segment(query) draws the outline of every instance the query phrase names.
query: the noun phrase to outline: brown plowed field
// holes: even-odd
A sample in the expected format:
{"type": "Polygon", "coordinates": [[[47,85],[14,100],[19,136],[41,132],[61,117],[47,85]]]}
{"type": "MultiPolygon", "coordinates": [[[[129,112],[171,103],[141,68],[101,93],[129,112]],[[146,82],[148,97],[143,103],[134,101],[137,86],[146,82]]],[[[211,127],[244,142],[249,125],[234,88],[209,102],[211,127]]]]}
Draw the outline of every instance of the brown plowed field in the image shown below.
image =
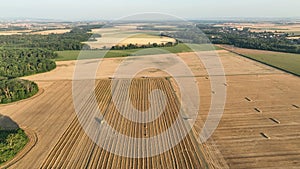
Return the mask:
{"type": "MultiPolygon", "coordinates": [[[[211,138],[204,144],[198,143],[195,139],[201,130],[210,106],[210,99],[212,94],[208,77],[204,67],[195,61],[195,57],[190,53],[178,54],[182,59],[187,62],[196,76],[201,96],[201,103],[200,114],[193,130],[186,138],[172,149],[160,155],[151,158],[135,159],[121,157],[110,153],[93,143],[83,131],[78,121],[73,107],[72,94],[72,72],[75,61],[59,62],[56,70],[43,74],[31,76],[26,78],[37,82],[44,91],[40,96],[14,104],[0,106],[1,114],[8,115],[19,124],[36,132],[38,140],[34,148],[10,168],[201,168],[205,166],[212,168],[298,168],[300,164],[300,107],[300,78],[225,51],[218,51],[225,70],[227,82],[227,96],[225,110],[221,122],[211,138]]],[[[166,92],[169,99],[166,110],[160,118],[146,126],[133,123],[120,116],[111,101],[110,95],[111,82],[107,77],[111,76],[114,69],[120,62],[120,58],[116,59],[107,59],[102,63],[106,69],[97,73],[96,91],[100,109],[105,110],[104,119],[118,131],[129,136],[142,138],[159,134],[167,128],[178,114],[178,108],[179,104],[174,93],[179,94],[177,87],[172,78],[168,80],[162,72],[145,71],[138,76],[148,76],[153,78],[136,78],[133,82],[131,93],[133,102],[137,109],[144,110],[148,108],[147,92],[157,88],[166,92]]],[[[118,84],[114,90],[114,94],[121,97],[123,92],[122,85],[128,79],[118,79],[118,84]]],[[[123,143],[116,143],[108,138],[107,142],[113,146],[123,143]]],[[[202,55],[209,55],[209,52],[203,52],[202,55]]],[[[179,131],[184,130],[183,124],[179,131]]],[[[85,92],[83,85],[80,89],[85,92]]],[[[120,151],[127,151],[125,147],[120,151]]]]}

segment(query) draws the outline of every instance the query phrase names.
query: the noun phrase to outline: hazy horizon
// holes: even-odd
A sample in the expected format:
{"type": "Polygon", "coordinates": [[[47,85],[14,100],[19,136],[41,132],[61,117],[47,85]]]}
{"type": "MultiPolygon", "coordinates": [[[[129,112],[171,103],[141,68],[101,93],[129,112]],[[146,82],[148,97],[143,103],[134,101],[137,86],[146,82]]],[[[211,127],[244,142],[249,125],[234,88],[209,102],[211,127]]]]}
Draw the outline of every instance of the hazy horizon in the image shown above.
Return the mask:
{"type": "Polygon", "coordinates": [[[61,0],[55,0],[44,2],[33,0],[22,1],[20,0],[12,0],[1,3],[1,18],[35,18],[39,19],[68,20],[112,20],[133,14],[147,12],[163,13],[172,15],[191,20],[205,19],[248,18],[300,18],[300,15],[298,11],[300,6],[300,1],[292,0],[287,1],[279,0],[266,0],[262,1],[256,0],[247,1],[219,0],[203,1],[205,0],[195,1],[191,0],[181,1],[176,0],[171,2],[165,0],[159,1],[132,0],[128,1],[117,0],[113,1],[104,0],[100,1],[92,0],[81,1],[61,0]]]}
{"type": "MultiPolygon", "coordinates": [[[[300,22],[300,17],[212,17],[210,18],[182,18],[188,21],[214,21],[219,22],[217,21],[223,22],[221,21],[227,22],[231,22],[229,21],[236,22],[261,22],[269,22],[284,21],[288,22],[289,21],[300,22]]],[[[119,18],[113,19],[91,19],[87,18],[75,19],[65,19],[53,18],[25,17],[0,17],[0,22],[12,22],[10,21],[17,22],[24,22],[28,21],[37,22],[108,22],[116,20],[120,19],[119,18]]],[[[137,21],[144,21],[142,20],[136,20],[137,21]]],[[[135,20],[131,20],[131,21],[135,21],[135,20]]],[[[152,20],[155,21],[157,20],[152,20]]]]}

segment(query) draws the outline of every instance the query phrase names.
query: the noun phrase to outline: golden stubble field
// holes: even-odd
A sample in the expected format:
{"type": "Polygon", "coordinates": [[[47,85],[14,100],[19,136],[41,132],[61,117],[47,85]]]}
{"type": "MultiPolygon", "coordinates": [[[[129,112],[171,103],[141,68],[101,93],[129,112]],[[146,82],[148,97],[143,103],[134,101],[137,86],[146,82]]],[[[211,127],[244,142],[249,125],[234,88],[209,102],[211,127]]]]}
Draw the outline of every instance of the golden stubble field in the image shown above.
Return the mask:
{"type": "Polygon", "coordinates": [[[19,30],[17,31],[0,31],[0,35],[18,35],[25,34],[31,32],[31,30],[19,30]]]}
{"type": "Polygon", "coordinates": [[[42,35],[57,34],[62,34],[67,33],[71,31],[71,29],[55,29],[51,30],[47,30],[39,31],[32,32],[29,34],[37,34],[42,35]]]}
{"type": "Polygon", "coordinates": [[[299,35],[300,31],[300,23],[283,24],[279,24],[264,22],[266,23],[263,22],[259,23],[228,23],[216,25],[217,26],[227,26],[239,28],[250,28],[251,31],[256,32],[265,32],[263,31],[274,32],[276,31],[279,32],[294,33],[298,35],[299,35]]]}
{"type": "Polygon", "coordinates": [[[63,34],[71,31],[71,29],[55,29],[53,30],[34,31],[30,30],[18,31],[0,31],[0,35],[16,35],[29,34],[42,35],[57,34],[63,34]]]}
{"type": "Polygon", "coordinates": [[[126,46],[129,44],[139,45],[143,45],[154,44],[154,43],[159,44],[165,44],[169,42],[175,43],[176,41],[175,39],[167,37],[162,37],[155,35],[150,35],[154,33],[159,35],[159,32],[151,31],[145,31],[137,30],[137,25],[123,25],[121,26],[110,27],[108,28],[94,29],[93,28],[92,33],[101,35],[101,38],[96,38],[96,41],[83,42],[88,45],[93,49],[112,48],[110,47],[118,45],[120,46],[124,45],[126,46]]]}
{"type": "MultiPolygon", "coordinates": [[[[210,100],[213,93],[210,87],[210,81],[205,68],[196,59],[193,53],[187,53],[177,54],[189,65],[196,77],[198,86],[201,93],[200,100],[200,113],[192,132],[174,148],[160,155],[150,158],[136,159],[121,157],[110,153],[93,143],[83,131],[78,122],[74,111],[72,97],[72,77],[76,61],[57,62],[57,69],[47,73],[30,76],[25,78],[36,81],[43,91],[40,95],[28,100],[8,105],[0,105],[1,114],[8,115],[22,126],[35,132],[38,138],[36,145],[21,159],[10,168],[156,168],[198,168],[202,167],[215,168],[298,168],[300,161],[299,131],[300,127],[300,106],[299,78],[250,60],[243,58],[224,50],[219,50],[219,55],[225,69],[227,84],[227,96],[225,110],[221,122],[211,138],[204,144],[198,143],[195,139],[200,132],[207,115],[210,105],[210,100]]],[[[138,125],[127,121],[118,114],[113,105],[109,100],[110,94],[110,78],[116,68],[124,58],[112,58],[103,60],[97,74],[96,89],[99,102],[99,108],[109,112],[103,117],[117,130],[125,134],[135,137],[145,137],[158,134],[170,125],[176,116],[179,104],[175,99],[180,93],[173,78],[166,79],[167,74],[158,70],[146,70],[138,75],[134,81],[136,87],[131,92],[132,96],[146,95],[148,91],[158,87],[167,93],[170,101],[164,116],[154,123],[147,124],[146,131],[144,125],[138,125]]],[[[148,105],[148,100],[134,99],[136,106],[148,105]]],[[[115,91],[118,96],[122,96],[122,89],[118,85],[115,91]]],[[[130,59],[140,59],[140,57],[159,57],[157,56],[138,56],[130,59]]],[[[86,65],[91,64],[97,60],[86,60],[86,65]]],[[[116,143],[112,140],[108,141],[112,146],[123,143],[116,143]]],[[[210,56],[211,52],[201,52],[200,54],[210,56]]],[[[81,86],[79,90],[85,93],[85,87],[81,86]]],[[[120,79],[120,84],[127,79],[120,79]]],[[[166,55],[160,55],[161,59],[166,55]]],[[[90,113],[87,108],[86,114],[90,113]]]]}

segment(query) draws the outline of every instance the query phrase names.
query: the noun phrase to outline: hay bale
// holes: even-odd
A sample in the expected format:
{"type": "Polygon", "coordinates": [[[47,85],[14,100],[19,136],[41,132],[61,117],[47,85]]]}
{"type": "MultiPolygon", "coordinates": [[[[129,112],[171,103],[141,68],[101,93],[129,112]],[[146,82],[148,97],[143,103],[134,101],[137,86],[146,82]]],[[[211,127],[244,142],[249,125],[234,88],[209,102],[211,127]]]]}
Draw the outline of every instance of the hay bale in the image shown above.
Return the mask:
{"type": "Polygon", "coordinates": [[[300,108],[298,105],[293,104],[292,106],[298,109],[300,108]]]}
{"type": "Polygon", "coordinates": [[[245,98],[246,100],[250,102],[252,101],[250,98],[246,97],[245,98]]]}
{"type": "Polygon", "coordinates": [[[260,133],[263,137],[267,139],[271,139],[268,135],[262,132],[263,133],[260,133]]]}
{"type": "Polygon", "coordinates": [[[278,124],[280,124],[280,121],[274,118],[269,118],[269,119],[278,124]]]}
{"type": "Polygon", "coordinates": [[[20,128],[19,125],[10,118],[8,116],[4,116],[0,115],[0,130],[16,130],[20,128]]]}
{"type": "Polygon", "coordinates": [[[254,110],[260,113],[262,112],[260,109],[256,108],[254,108],[254,110]]]}

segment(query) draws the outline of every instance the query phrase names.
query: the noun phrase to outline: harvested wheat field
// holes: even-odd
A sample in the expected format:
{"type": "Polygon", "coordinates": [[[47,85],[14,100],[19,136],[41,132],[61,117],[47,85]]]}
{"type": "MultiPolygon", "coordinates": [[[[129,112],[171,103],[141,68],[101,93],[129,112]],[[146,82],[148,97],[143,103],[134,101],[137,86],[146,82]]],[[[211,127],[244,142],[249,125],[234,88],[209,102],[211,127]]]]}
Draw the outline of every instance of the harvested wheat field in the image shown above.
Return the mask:
{"type": "Polygon", "coordinates": [[[63,34],[71,31],[71,29],[54,29],[52,30],[45,30],[33,32],[29,33],[32,34],[37,34],[42,35],[57,34],[63,34]]]}
{"type": "MultiPolygon", "coordinates": [[[[224,114],[218,127],[212,136],[207,142],[202,144],[197,141],[210,107],[210,100],[214,92],[210,87],[210,79],[205,71],[215,67],[205,68],[196,59],[195,54],[188,53],[178,54],[187,64],[195,74],[200,92],[200,114],[192,131],[178,144],[167,152],[153,157],[136,159],[123,157],[110,153],[92,142],[82,129],[75,113],[72,98],[72,76],[76,61],[70,61],[58,62],[58,68],[50,72],[26,77],[37,82],[43,91],[37,96],[27,100],[7,105],[0,105],[1,114],[8,115],[22,127],[28,128],[36,133],[38,140],[35,146],[21,159],[11,166],[11,168],[242,168],[297,168],[300,164],[300,146],[299,142],[300,136],[299,132],[300,128],[300,78],[226,51],[218,51],[226,73],[226,80],[227,96],[224,114]]],[[[168,99],[166,108],[162,116],[152,122],[145,124],[133,123],[119,114],[111,100],[111,78],[115,69],[124,58],[103,59],[101,70],[98,71],[95,92],[99,107],[104,112],[103,117],[114,129],[125,135],[140,138],[145,138],[157,135],[170,126],[178,114],[180,103],[177,99],[180,94],[173,78],[166,78],[167,74],[159,70],[146,70],[142,72],[133,80],[130,92],[133,103],[137,109],[146,110],[149,105],[147,98],[150,91],[154,89],[160,89],[166,93],[168,99]]],[[[121,99],[124,93],[122,87],[129,79],[116,79],[117,85],[113,90],[113,94],[121,99]]],[[[113,148],[122,145],[122,142],[115,142],[113,138],[107,137],[107,143],[113,148]]],[[[82,111],[89,116],[89,102],[84,102],[82,111]]],[[[185,130],[184,119],[179,122],[178,134],[185,130]]],[[[146,57],[158,57],[156,56],[141,56],[137,57],[130,57],[132,61],[146,57]]],[[[210,52],[199,52],[209,59],[210,52]]],[[[86,60],[86,64],[92,64],[97,60],[86,60]]],[[[167,144],[169,139],[161,140],[163,144],[167,144]]],[[[79,89],[84,93],[84,85],[79,89]]],[[[127,152],[126,147],[119,151],[127,152]]],[[[168,55],[160,55],[161,59],[168,55]]]]}
{"type": "Polygon", "coordinates": [[[216,25],[214,26],[226,26],[238,28],[251,28],[249,29],[253,32],[265,32],[263,31],[272,32],[281,32],[290,33],[294,33],[298,34],[300,31],[300,24],[298,23],[291,23],[281,24],[271,23],[265,22],[267,23],[228,23],[216,25]]]}
{"type": "Polygon", "coordinates": [[[0,31],[0,35],[18,35],[25,34],[31,32],[31,30],[19,30],[17,31],[0,31]]]}
{"type": "Polygon", "coordinates": [[[101,38],[96,38],[97,41],[92,41],[86,42],[84,43],[88,45],[92,48],[95,49],[110,48],[117,45],[122,46],[122,45],[126,46],[130,44],[139,45],[139,46],[144,45],[153,44],[155,43],[160,45],[161,44],[166,44],[169,42],[174,43],[177,41],[176,40],[172,38],[154,35],[140,34],[136,33],[138,32],[133,32],[127,31],[123,33],[104,33],[101,38]]]}
{"type": "Polygon", "coordinates": [[[142,45],[155,44],[153,43],[160,44],[165,44],[169,42],[175,43],[177,41],[173,38],[159,36],[159,32],[153,31],[145,31],[137,30],[137,25],[127,25],[123,26],[117,26],[105,28],[95,29],[93,29],[91,33],[98,34],[102,35],[101,36],[100,38],[96,38],[95,37],[96,41],[93,41],[83,42],[88,45],[93,49],[112,48],[110,47],[118,45],[120,46],[124,45],[126,46],[130,44],[138,45],[142,45]]]}
{"type": "MultiPolygon", "coordinates": [[[[74,119],[69,127],[60,139],[42,164],[41,168],[128,168],[196,168],[197,166],[205,169],[207,165],[201,150],[192,134],[188,135],[184,140],[170,151],[160,155],[148,158],[143,158],[137,159],[122,157],[118,156],[106,151],[93,143],[84,133],[76,117],[74,119]],[[62,154],[61,152],[67,152],[62,154]]],[[[148,138],[159,134],[167,129],[177,117],[179,109],[172,87],[168,81],[164,78],[155,78],[153,79],[137,79],[133,80],[132,85],[134,85],[132,94],[135,101],[133,104],[139,109],[144,111],[147,106],[147,99],[144,98],[150,90],[156,89],[160,89],[166,92],[169,100],[167,105],[166,110],[162,116],[153,122],[145,124],[142,124],[131,122],[120,115],[111,101],[111,80],[100,80],[97,84],[96,91],[97,95],[96,96],[99,101],[99,108],[104,112],[103,116],[106,122],[113,127],[116,131],[129,136],[137,138],[148,138]]],[[[126,80],[118,80],[118,86],[114,90],[116,95],[121,99],[124,94],[122,88],[128,81],[126,80]]],[[[122,144],[122,142],[118,142],[115,138],[108,136],[106,138],[106,144],[111,144],[111,146],[117,146],[117,144],[122,144]]],[[[182,120],[178,131],[179,133],[185,130],[183,121],[182,120]]],[[[85,107],[83,111],[88,111],[89,104],[82,106],[85,107]]],[[[119,151],[131,151],[124,147],[120,146],[124,149],[119,151]]],[[[163,144],[168,140],[161,140],[161,144],[163,144]]],[[[136,153],[139,153],[138,150],[132,150],[136,153]]],[[[89,112],[86,112],[86,116],[88,116],[89,112]]]]}

